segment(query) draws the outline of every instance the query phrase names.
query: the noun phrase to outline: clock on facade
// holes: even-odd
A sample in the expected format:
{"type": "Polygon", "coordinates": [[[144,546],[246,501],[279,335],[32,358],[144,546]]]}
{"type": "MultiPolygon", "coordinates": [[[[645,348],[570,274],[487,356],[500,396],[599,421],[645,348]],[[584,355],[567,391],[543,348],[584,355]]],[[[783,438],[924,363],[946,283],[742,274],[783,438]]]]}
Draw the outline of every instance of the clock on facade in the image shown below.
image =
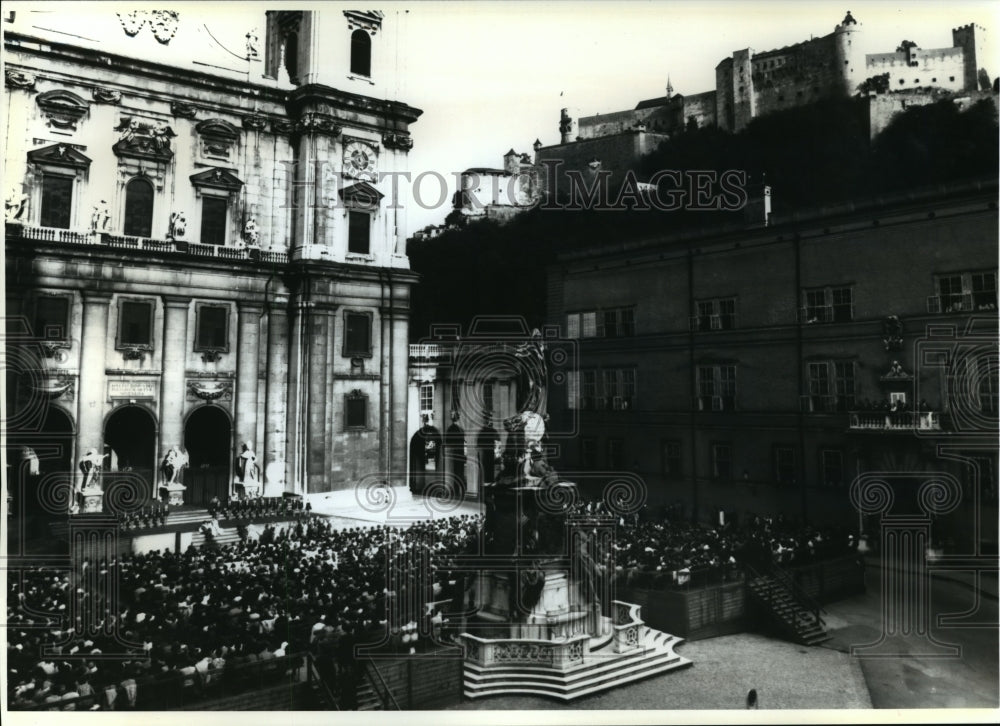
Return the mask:
{"type": "Polygon", "coordinates": [[[344,170],[346,175],[367,180],[376,180],[377,156],[376,150],[370,145],[359,141],[351,141],[344,146],[344,170]]]}

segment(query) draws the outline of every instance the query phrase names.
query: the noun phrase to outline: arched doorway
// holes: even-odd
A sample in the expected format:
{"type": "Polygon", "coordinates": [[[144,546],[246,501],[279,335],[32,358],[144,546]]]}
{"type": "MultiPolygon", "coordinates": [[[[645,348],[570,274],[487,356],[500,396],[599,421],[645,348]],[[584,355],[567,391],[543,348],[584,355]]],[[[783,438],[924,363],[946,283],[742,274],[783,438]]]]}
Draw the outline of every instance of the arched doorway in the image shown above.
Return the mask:
{"type": "Polygon", "coordinates": [[[135,502],[149,504],[155,500],[155,466],[156,424],[152,413],[140,405],[124,405],[113,411],[106,421],[104,436],[104,453],[109,456],[104,461],[103,485],[105,493],[114,491],[116,482],[123,482],[122,486],[132,486],[137,481],[143,489],[135,494],[135,502]]]}
{"type": "Polygon", "coordinates": [[[232,429],[229,417],[223,409],[214,405],[203,405],[192,412],[188,417],[185,425],[184,446],[189,458],[189,464],[184,476],[184,503],[196,506],[207,506],[212,497],[217,497],[225,503],[229,495],[231,475],[231,465],[234,458],[232,447],[232,429]]]}
{"type": "Polygon", "coordinates": [[[38,429],[30,435],[22,435],[17,437],[21,444],[10,447],[8,455],[11,473],[7,480],[13,514],[32,516],[41,514],[48,515],[65,516],[74,480],[75,469],[73,463],[74,428],[70,417],[63,409],[50,404],[46,408],[38,429]]]}

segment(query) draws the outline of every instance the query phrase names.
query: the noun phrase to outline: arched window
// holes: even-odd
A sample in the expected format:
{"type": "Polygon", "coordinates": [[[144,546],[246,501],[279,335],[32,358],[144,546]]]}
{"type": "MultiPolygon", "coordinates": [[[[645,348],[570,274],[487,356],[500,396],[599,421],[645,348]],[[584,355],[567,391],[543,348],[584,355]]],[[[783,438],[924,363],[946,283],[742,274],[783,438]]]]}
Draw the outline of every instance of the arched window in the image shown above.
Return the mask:
{"type": "Polygon", "coordinates": [[[288,34],[285,42],[284,53],[284,65],[291,81],[296,84],[298,75],[298,57],[297,34],[293,32],[288,34]]]}
{"type": "Polygon", "coordinates": [[[124,234],[128,236],[151,237],[153,206],[153,187],[147,180],[137,178],[129,182],[126,188],[125,203],[124,234]]]}
{"type": "Polygon", "coordinates": [[[350,72],[361,75],[367,76],[371,76],[371,39],[367,32],[361,29],[356,29],[351,36],[351,51],[350,72]]]}

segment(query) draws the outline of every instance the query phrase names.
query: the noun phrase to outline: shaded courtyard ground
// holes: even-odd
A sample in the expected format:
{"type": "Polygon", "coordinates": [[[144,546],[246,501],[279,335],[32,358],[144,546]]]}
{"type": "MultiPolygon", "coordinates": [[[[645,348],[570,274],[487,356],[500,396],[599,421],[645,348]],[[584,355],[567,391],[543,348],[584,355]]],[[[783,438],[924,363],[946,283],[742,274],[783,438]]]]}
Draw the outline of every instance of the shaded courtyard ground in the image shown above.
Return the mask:
{"type": "Polygon", "coordinates": [[[898,651],[907,656],[875,659],[852,657],[850,648],[879,640],[881,629],[881,568],[871,560],[866,573],[867,592],[826,606],[825,616],[832,641],[813,649],[750,632],[684,643],[676,651],[693,661],[693,666],[565,704],[546,698],[526,696],[495,697],[460,703],[452,710],[565,709],[604,710],[654,709],[677,710],[744,709],[747,690],[757,689],[760,709],[864,709],[997,708],[1000,703],[998,692],[998,645],[996,575],[990,576],[978,592],[961,578],[931,577],[931,632],[937,640],[961,647],[958,657],[932,658],[915,654],[913,641],[898,640],[898,651]],[[976,610],[964,627],[938,625],[937,616],[976,610]]]}

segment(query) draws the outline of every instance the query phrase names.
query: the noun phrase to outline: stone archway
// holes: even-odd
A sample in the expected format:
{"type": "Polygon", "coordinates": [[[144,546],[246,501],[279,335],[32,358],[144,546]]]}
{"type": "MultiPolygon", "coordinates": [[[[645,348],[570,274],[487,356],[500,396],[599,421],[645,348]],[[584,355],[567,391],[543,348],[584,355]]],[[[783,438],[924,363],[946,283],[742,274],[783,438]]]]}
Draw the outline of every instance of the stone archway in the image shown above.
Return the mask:
{"type": "Polygon", "coordinates": [[[116,482],[129,482],[128,487],[136,485],[142,489],[134,493],[136,502],[145,505],[156,501],[155,485],[157,424],[154,415],[143,406],[131,404],[117,407],[106,419],[104,431],[104,453],[108,455],[104,462],[103,488],[105,492],[114,491],[116,482]]]}
{"type": "Polygon", "coordinates": [[[73,451],[75,435],[72,419],[64,410],[54,405],[48,405],[38,428],[30,435],[18,436],[19,444],[8,449],[9,472],[7,492],[10,496],[11,512],[19,515],[29,516],[44,514],[64,516],[74,479],[73,451]]]}
{"type": "Polygon", "coordinates": [[[224,503],[230,495],[231,469],[235,455],[232,446],[232,425],[226,410],[214,405],[203,405],[191,412],[186,421],[184,432],[184,446],[189,458],[188,467],[184,475],[184,503],[196,506],[206,506],[214,496],[224,503]]]}

